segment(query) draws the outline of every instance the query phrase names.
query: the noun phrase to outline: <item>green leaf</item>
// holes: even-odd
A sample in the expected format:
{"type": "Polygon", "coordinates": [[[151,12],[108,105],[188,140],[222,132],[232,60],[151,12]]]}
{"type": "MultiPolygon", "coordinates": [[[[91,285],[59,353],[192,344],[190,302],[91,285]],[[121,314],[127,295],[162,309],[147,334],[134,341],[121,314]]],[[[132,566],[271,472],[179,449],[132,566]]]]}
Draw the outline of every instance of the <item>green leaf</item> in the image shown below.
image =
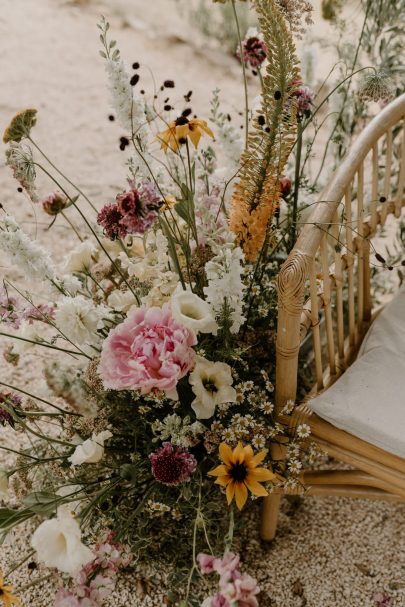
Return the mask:
{"type": "Polygon", "coordinates": [[[7,508],[0,508],[0,528],[7,528],[12,527],[25,520],[31,517],[33,513],[29,509],[19,510],[15,510],[7,508]]]}
{"type": "Polygon", "coordinates": [[[100,56],[106,59],[107,59],[107,56],[105,52],[100,50],[99,52],[100,56]]]}
{"type": "Polygon", "coordinates": [[[35,492],[26,496],[23,500],[24,505],[32,511],[38,514],[51,514],[61,502],[61,497],[54,493],[42,492],[35,492]]]}

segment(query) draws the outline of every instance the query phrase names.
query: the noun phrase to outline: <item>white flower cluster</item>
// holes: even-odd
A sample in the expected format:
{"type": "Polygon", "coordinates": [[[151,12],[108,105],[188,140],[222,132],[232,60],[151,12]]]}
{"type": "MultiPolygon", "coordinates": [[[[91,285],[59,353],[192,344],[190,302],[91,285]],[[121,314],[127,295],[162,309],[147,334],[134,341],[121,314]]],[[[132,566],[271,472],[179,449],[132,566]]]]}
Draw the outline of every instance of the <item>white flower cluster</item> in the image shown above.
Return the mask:
{"type": "Polygon", "coordinates": [[[5,153],[6,157],[6,164],[12,169],[14,177],[21,185],[34,203],[38,202],[38,197],[35,184],[36,174],[31,148],[20,143],[12,141],[5,153]]]}
{"type": "Polygon", "coordinates": [[[237,333],[245,319],[243,315],[243,304],[245,288],[242,278],[244,256],[241,248],[229,245],[218,248],[216,256],[206,263],[205,270],[208,281],[208,286],[203,288],[207,301],[215,312],[218,320],[224,312],[224,308],[228,310],[231,322],[231,333],[237,333]]]}
{"type": "Polygon", "coordinates": [[[130,83],[130,78],[124,65],[123,61],[119,59],[115,60],[109,59],[106,63],[106,69],[111,97],[111,103],[120,125],[130,133],[134,133],[143,140],[146,135],[145,123],[146,119],[145,114],[144,105],[142,101],[134,96],[132,87],[130,83]]]}
{"type": "Polygon", "coordinates": [[[129,258],[123,252],[119,257],[122,265],[128,272],[129,276],[135,277],[142,282],[149,283],[150,287],[147,295],[141,298],[143,304],[149,306],[160,306],[169,300],[179,283],[178,274],[169,270],[169,262],[168,245],[167,240],[160,229],[155,232],[149,232],[146,238],[145,245],[145,256],[136,258],[129,258]]]}
{"type": "Polygon", "coordinates": [[[153,440],[156,441],[163,441],[170,440],[174,445],[188,448],[198,443],[198,436],[202,435],[205,430],[205,426],[199,422],[193,422],[192,424],[189,416],[182,418],[176,414],[172,414],[165,417],[163,421],[157,420],[152,424],[152,430],[159,437],[153,440]]]}
{"type": "Polygon", "coordinates": [[[34,279],[54,281],[56,273],[56,269],[52,262],[48,252],[40,245],[35,241],[31,240],[21,229],[15,220],[11,215],[6,215],[0,223],[0,249],[7,253],[16,265],[27,275],[34,279]]]}
{"type": "Polygon", "coordinates": [[[57,327],[73,342],[77,345],[96,345],[100,343],[102,337],[98,334],[98,330],[102,329],[111,316],[109,309],[102,305],[96,306],[91,299],[79,295],[73,298],[64,296],[58,304],[55,317],[57,327]]]}

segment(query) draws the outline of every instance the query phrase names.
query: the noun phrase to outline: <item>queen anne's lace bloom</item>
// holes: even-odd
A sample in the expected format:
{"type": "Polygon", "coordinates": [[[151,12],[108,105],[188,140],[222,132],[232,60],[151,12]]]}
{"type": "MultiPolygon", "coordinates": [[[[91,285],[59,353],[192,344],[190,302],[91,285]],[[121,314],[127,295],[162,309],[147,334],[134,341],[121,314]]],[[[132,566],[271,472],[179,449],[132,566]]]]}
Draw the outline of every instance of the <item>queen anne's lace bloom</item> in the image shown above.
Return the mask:
{"type": "Polygon", "coordinates": [[[31,148],[28,146],[18,142],[12,141],[6,151],[6,164],[12,169],[14,177],[21,185],[25,190],[34,204],[39,200],[35,185],[36,173],[31,148]]]}

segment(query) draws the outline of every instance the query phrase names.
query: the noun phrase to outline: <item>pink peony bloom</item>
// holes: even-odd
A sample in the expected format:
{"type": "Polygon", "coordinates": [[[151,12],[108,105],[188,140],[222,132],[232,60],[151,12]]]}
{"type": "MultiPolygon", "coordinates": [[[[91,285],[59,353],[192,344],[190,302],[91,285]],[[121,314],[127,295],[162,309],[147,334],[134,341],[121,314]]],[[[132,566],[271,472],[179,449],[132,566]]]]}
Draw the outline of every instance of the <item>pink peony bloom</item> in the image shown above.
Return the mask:
{"type": "Polygon", "coordinates": [[[152,472],[155,479],[163,484],[175,486],[188,481],[195,470],[197,466],[197,462],[194,456],[185,448],[178,446],[174,446],[169,442],[164,442],[162,446],[156,452],[149,455],[149,458],[152,464],[152,472]]]}
{"type": "Polygon", "coordinates": [[[120,390],[140,390],[143,395],[149,393],[154,389],[164,391],[169,398],[177,398],[176,386],[178,381],[190,371],[194,364],[195,353],[192,348],[197,342],[196,335],[173,319],[169,306],[165,304],[162,308],[154,307],[148,308],[144,307],[131,310],[125,321],[112,330],[103,344],[99,369],[99,373],[105,388],[120,390]]]}

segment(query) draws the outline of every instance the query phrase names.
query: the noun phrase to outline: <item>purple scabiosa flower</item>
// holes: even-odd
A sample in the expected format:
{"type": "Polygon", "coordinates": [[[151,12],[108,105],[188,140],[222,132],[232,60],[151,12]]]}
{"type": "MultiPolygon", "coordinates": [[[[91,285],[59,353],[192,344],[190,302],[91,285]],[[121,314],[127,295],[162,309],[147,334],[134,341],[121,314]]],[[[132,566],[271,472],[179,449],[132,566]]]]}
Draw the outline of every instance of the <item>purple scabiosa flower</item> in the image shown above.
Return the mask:
{"type": "Polygon", "coordinates": [[[38,306],[28,305],[24,310],[22,316],[23,319],[27,320],[29,324],[33,324],[34,320],[46,322],[48,319],[53,320],[55,316],[55,307],[51,305],[47,304],[39,304],[38,306]]]}
{"type": "Polygon", "coordinates": [[[6,404],[8,409],[10,409],[14,411],[18,411],[21,407],[22,401],[21,397],[14,393],[10,393],[0,392],[0,424],[4,426],[7,424],[14,428],[15,424],[14,418],[10,412],[4,407],[2,407],[2,403],[6,404]]]}
{"type": "Polygon", "coordinates": [[[154,185],[150,182],[144,181],[136,188],[134,181],[130,181],[130,190],[117,195],[116,202],[104,206],[98,215],[97,219],[97,223],[103,227],[105,235],[112,240],[119,238],[124,238],[129,234],[143,234],[153,224],[157,217],[162,201],[154,185]]]}
{"type": "Polygon", "coordinates": [[[267,56],[267,49],[264,41],[255,35],[246,38],[242,43],[242,60],[241,57],[240,48],[238,47],[236,51],[236,55],[239,60],[244,62],[246,65],[250,65],[252,68],[256,68],[260,66],[265,60],[267,56]]]}
{"type": "Polygon", "coordinates": [[[149,455],[149,458],[152,464],[152,473],[156,480],[162,484],[175,486],[180,484],[189,480],[196,468],[197,462],[194,456],[185,448],[178,446],[174,446],[169,442],[164,442],[162,446],[156,452],[149,455]]]}

